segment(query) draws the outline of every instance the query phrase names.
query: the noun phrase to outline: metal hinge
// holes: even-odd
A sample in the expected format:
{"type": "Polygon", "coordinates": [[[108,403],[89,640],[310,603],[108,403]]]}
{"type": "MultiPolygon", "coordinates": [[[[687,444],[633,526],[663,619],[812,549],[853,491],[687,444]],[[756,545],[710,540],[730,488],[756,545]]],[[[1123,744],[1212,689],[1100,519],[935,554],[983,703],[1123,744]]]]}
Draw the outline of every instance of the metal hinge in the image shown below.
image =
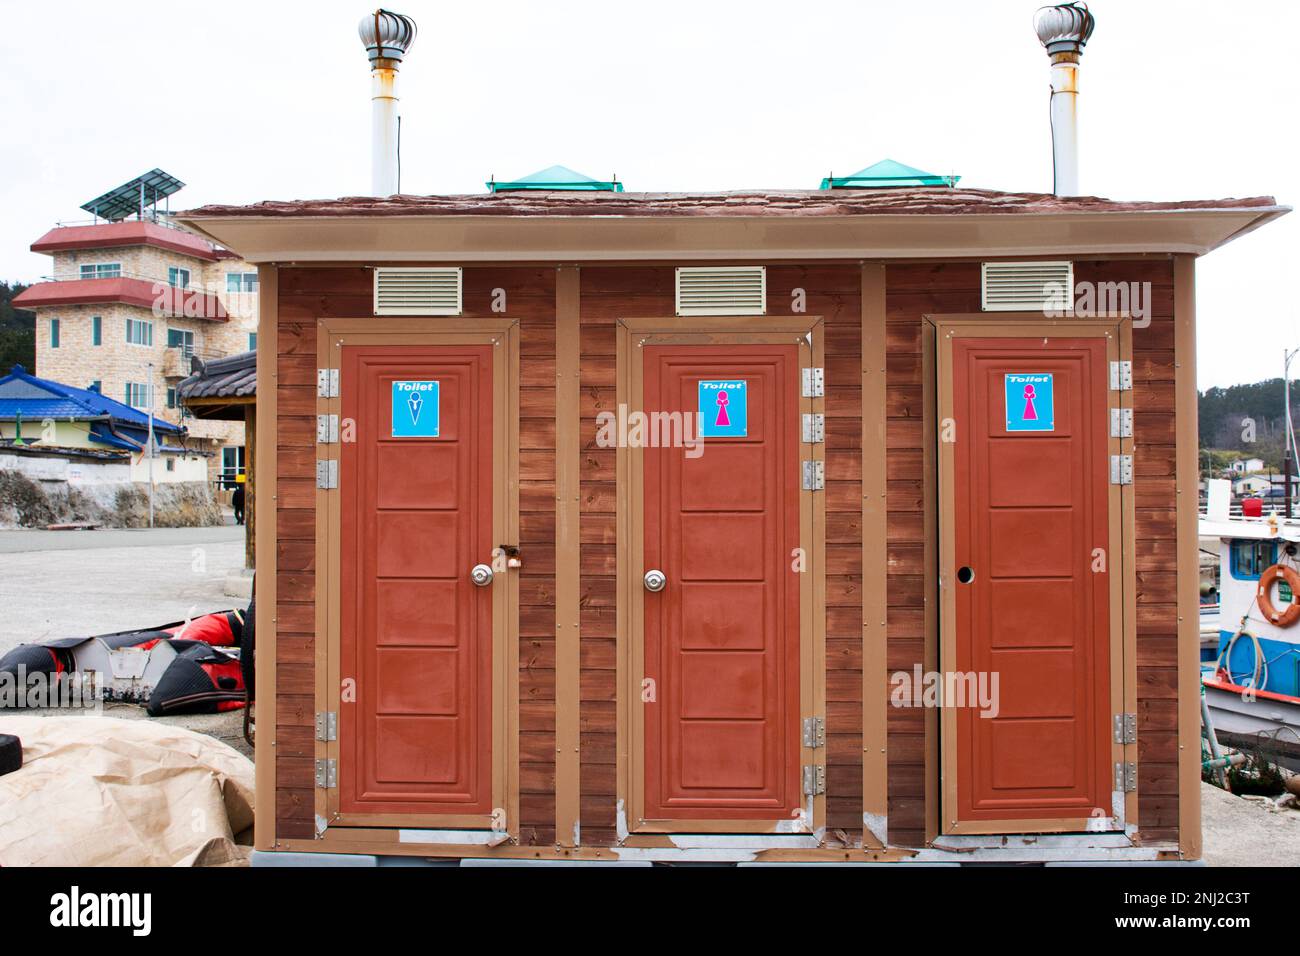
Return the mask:
{"type": "Polygon", "coordinates": [[[1114,790],[1122,792],[1134,792],[1137,788],[1137,766],[1135,762],[1115,762],[1114,767],[1114,790]]]}
{"type": "Polygon", "coordinates": [[[820,413],[803,413],[802,418],[802,442],[812,444],[823,443],[825,439],[825,416],[820,413]]]}
{"type": "Polygon", "coordinates": [[[1130,713],[1113,715],[1114,742],[1118,744],[1130,744],[1136,742],[1136,714],[1130,713]]]}
{"type": "Polygon", "coordinates": [[[824,397],[824,369],[819,367],[802,368],[802,398],[824,397]]]}
{"type": "Polygon", "coordinates": [[[825,746],[825,723],[823,718],[817,717],[805,717],[802,722],[802,739],[804,748],[819,748],[825,746]]]}
{"type": "Polygon", "coordinates": [[[316,478],[317,488],[328,490],[338,488],[338,461],[334,459],[327,460],[318,459],[316,463],[316,478]]]}
{"type": "Polygon", "coordinates": [[[318,397],[327,398],[336,398],[339,394],[339,369],[318,369],[317,378],[318,397]]]}
{"type": "Polygon", "coordinates": [[[1116,391],[1127,391],[1133,388],[1132,370],[1132,361],[1110,361],[1110,389],[1116,391]]]}
{"type": "Polygon", "coordinates": [[[802,471],[803,478],[802,485],[804,490],[823,490],[825,485],[824,462],[820,461],[804,460],[802,471]]]}
{"type": "Polygon", "coordinates": [[[339,434],[339,416],[334,414],[317,415],[317,425],[316,434],[318,443],[325,444],[337,443],[339,434]]]}
{"type": "Polygon", "coordinates": [[[1111,426],[1110,437],[1115,438],[1130,438],[1133,434],[1133,408],[1111,408],[1111,426]]]}
{"type": "Polygon", "coordinates": [[[1133,457],[1129,455],[1111,455],[1111,484],[1122,485],[1129,485],[1133,483],[1133,457]]]}
{"type": "Polygon", "coordinates": [[[333,712],[318,712],[315,716],[316,739],[320,741],[333,741],[337,739],[337,714],[333,712]]]}
{"type": "Polygon", "coordinates": [[[814,796],[825,793],[826,779],[826,770],[824,766],[816,765],[804,765],[802,774],[803,786],[803,794],[809,796],[814,796]]]}
{"type": "Polygon", "coordinates": [[[337,765],[333,758],[327,759],[316,759],[315,764],[315,779],[317,788],[330,789],[337,787],[337,765]]]}

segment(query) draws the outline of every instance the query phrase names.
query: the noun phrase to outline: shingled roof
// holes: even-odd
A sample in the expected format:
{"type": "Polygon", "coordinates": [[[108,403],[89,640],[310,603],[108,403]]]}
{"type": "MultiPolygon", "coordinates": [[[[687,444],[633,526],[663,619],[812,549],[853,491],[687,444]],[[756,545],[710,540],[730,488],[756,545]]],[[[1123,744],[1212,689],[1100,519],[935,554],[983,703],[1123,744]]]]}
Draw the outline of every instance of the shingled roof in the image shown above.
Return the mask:
{"type": "Polygon", "coordinates": [[[209,205],[177,214],[180,219],[251,217],[500,216],[534,217],[553,216],[629,217],[656,216],[725,217],[766,216],[790,217],[896,215],[1035,214],[1131,212],[1206,209],[1239,209],[1277,206],[1273,196],[1168,202],[1131,202],[1092,197],[1061,197],[1053,194],[1008,192],[968,188],[897,188],[868,190],[790,190],[683,193],[649,192],[636,193],[536,191],[462,195],[359,197],[319,200],[268,201],[247,205],[209,205]]]}

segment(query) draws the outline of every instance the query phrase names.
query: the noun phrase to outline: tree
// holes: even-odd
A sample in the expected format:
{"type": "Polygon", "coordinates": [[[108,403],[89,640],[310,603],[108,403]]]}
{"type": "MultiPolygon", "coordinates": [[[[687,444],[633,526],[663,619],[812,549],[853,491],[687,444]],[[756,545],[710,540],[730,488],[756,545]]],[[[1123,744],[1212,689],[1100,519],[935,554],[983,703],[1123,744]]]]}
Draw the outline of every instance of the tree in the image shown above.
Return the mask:
{"type": "Polygon", "coordinates": [[[13,308],[12,300],[29,286],[18,282],[0,281],[0,375],[7,374],[15,364],[21,364],[29,370],[33,370],[35,365],[35,314],[31,311],[13,308]]]}

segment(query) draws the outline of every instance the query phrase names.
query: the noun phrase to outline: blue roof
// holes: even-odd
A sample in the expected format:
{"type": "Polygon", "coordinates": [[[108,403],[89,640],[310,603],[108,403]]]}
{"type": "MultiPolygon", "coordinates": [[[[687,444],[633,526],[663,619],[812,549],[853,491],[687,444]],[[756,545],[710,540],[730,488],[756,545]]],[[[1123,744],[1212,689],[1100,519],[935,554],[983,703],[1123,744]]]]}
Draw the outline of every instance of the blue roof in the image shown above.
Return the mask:
{"type": "MultiPolygon", "coordinates": [[[[0,378],[0,421],[14,421],[20,412],[25,421],[37,421],[48,418],[55,420],[93,420],[106,422],[134,438],[137,428],[143,444],[147,432],[149,415],[145,412],[114,400],[92,389],[83,389],[30,375],[21,365],[15,365],[9,375],[0,378]]],[[[154,428],[156,435],[184,436],[187,429],[155,417],[154,428]]],[[[124,448],[105,431],[104,436],[94,435],[98,441],[124,448]]]]}

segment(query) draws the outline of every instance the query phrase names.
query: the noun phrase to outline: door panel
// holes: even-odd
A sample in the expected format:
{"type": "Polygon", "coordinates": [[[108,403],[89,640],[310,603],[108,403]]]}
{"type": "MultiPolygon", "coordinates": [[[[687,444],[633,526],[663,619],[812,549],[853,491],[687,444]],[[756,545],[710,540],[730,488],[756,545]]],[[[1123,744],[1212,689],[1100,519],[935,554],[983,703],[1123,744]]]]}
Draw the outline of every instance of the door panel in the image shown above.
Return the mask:
{"type": "Polygon", "coordinates": [[[493,587],[474,587],[467,572],[491,554],[493,522],[493,350],[491,346],[358,345],[342,347],[342,424],[355,423],[355,440],[340,445],[340,676],[355,683],[355,702],[344,699],[339,708],[339,809],[346,814],[484,814],[492,811],[492,691],[493,587]],[[406,399],[393,383],[438,383],[419,400],[406,399]]]}
{"type": "Polygon", "coordinates": [[[960,673],[999,674],[998,716],[981,718],[977,706],[956,708],[956,821],[1075,820],[1111,813],[1111,659],[1110,566],[1110,515],[1107,340],[1102,337],[1014,339],[969,337],[952,340],[952,408],[958,440],[953,445],[953,568],[969,567],[975,576],[968,584],[955,581],[955,669],[960,673]]]}
{"type": "Polygon", "coordinates": [[[665,345],[642,347],[644,411],[694,415],[706,404],[699,382],[744,382],[728,399],[708,401],[709,423],[727,437],[705,437],[702,456],[691,458],[681,446],[644,449],[644,568],[664,570],[668,584],[661,593],[644,593],[644,675],[655,682],[655,701],[645,704],[645,817],[651,820],[762,820],[787,818],[800,806],[800,588],[791,553],[800,543],[799,351],[795,345],[665,345]]]}

